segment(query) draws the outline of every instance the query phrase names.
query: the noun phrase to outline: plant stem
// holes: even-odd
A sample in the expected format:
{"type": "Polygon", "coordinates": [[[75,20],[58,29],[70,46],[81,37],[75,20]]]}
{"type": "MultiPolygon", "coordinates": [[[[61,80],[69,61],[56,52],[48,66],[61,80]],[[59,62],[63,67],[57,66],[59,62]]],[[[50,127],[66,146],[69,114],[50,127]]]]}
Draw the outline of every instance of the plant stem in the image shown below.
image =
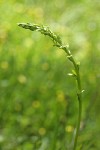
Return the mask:
{"type": "Polygon", "coordinates": [[[75,137],[74,142],[73,150],[76,150],[77,143],[79,132],[81,119],[82,113],[82,93],[81,86],[80,75],[78,71],[78,76],[77,81],[79,94],[78,92],[77,95],[79,106],[78,116],[78,120],[77,124],[75,137]]]}
{"type": "Polygon", "coordinates": [[[77,142],[79,133],[80,125],[81,118],[82,110],[82,102],[83,101],[79,100],[79,115],[78,113],[79,117],[78,115],[78,121],[76,131],[74,142],[73,150],[76,150],[77,142]]]}
{"type": "Polygon", "coordinates": [[[72,70],[72,74],[69,74],[74,77],[75,77],[75,78],[77,82],[77,96],[79,105],[78,120],[76,130],[74,141],[73,150],[76,150],[77,146],[77,142],[79,133],[81,118],[82,110],[82,92],[81,83],[80,74],[79,65],[74,59],[69,49],[68,50],[68,45],[63,45],[62,42],[61,38],[50,30],[48,27],[42,25],[41,27],[41,25],[26,23],[18,23],[18,27],[19,25],[20,27],[34,31],[36,30],[36,31],[40,32],[40,33],[50,37],[52,40],[54,44],[54,46],[58,47],[59,48],[64,50],[67,55],[67,57],[72,64],[73,64],[74,68],[74,70],[72,70]]]}
{"type": "Polygon", "coordinates": [[[71,57],[71,61],[73,64],[75,71],[76,75],[77,87],[77,97],[79,106],[78,115],[78,120],[77,124],[75,137],[74,140],[73,150],[76,150],[78,137],[79,133],[81,119],[82,113],[82,91],[81,84],[80,73],[79,66],[75,61],[73,57],[71,57]]]}

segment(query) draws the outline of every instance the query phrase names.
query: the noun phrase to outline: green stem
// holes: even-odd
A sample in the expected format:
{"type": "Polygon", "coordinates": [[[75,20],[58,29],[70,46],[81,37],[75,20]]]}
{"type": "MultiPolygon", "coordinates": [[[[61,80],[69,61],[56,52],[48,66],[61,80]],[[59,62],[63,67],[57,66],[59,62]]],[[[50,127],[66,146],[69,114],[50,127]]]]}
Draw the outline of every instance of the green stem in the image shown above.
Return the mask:
{"type": "Polygon", "coordinates": [[[82,102],[83,101],[79,100],[79,113],[77,126],[76,131],[74,142],[73,150],[76,150],[77,142],[79,133],[80,125],[81,118],[82,110],[82,102]]]}
{"type": "Polygon", "coordinates": [[[77,71],[77,81],[78,91],[77,95],[79,106],[78,116],[78,120],[77,124],[75,137],[74,142],[73,150],[76,150],[78,137],[79,133],[80,125],[82,113],[82,91],[81,86],[80,75],[79,70],[75,70],[77,71]]]}
{"type": "MultiPolygon", "coordinates": [[[[82,94],[81,81],[80,76],[79,67],[75,61],[73,57],[71,57],[70,61],[72,62],[76,73],[77,89],[77,95],[79,106],[78,116],[78,120],[76,130],[75,138],[74,139],[74,143],[73,150],[76,150],[78,137],[79,133],[81,119],[82,113],[82,94]]],[[[69,55],[68,52],[67,54],[69,55]]],[[[66,50],[65,52],[67,52],[66,50]]]]}

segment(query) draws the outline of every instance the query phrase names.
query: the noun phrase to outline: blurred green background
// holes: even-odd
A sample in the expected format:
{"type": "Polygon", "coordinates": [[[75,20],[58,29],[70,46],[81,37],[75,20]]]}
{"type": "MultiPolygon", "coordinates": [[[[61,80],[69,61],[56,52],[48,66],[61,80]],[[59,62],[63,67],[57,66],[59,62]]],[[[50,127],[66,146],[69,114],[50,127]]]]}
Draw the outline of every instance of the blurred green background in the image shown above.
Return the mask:
{"type": "Polygon", "coordinates": [[[83,97],[83,113],[81,125],[81,129],[79,137],[77,150],[100,150],[100,66],[100,54],[99,31],[99,18],[100,4],[99,0],[62,0],[64,1],[52,0],[0,0],[0,150],[70,150],[70,146],[72,145],[73,133],[76,126],[78,111],[78,104],[76,94],[76,87],[74,79],[66,75],[71,71],[72,67],[64,52],[52,46],[52,42],[49,38],[34,32],[17,27],[17,22],[28,22],[49,25],[52,30],[60,35],[64,43],[69,43],[70,49],[76,60],[81,62],[81,71],[82,85],[85,90],[83,97]]]}

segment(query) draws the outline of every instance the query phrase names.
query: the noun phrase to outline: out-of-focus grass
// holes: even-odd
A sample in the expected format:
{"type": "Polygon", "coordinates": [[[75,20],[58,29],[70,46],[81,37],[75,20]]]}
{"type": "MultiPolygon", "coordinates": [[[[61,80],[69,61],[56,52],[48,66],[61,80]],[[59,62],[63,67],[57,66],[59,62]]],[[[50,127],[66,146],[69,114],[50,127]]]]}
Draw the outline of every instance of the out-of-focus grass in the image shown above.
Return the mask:
{"type": "Polygon", "coordinates": [[[83,97],[83,114],[82,127],[78,141],[79,148],[87,150],[89,149],[94,150],[100,150],[100,145],[99,141],[100,137],[99,133],[100,131],[100,104],[99,100],[100,94],[99,90],[100,80],[100,66],[99,68],[100,60],[99,27],[99,0],[91,1],[92,0],[75,1],[61,1],[54,0],[49,1],[45,0],[43,1],[39,0],[35,1],[29,0],[23,0],[15,1],[11,0],[7,1],[0,1],[0,150],[22,150],[20,149],[28,150],[52,150],[53,143],[56,142],[56,150],[60,149],[62,150],[69,149],[77,119],[77,113],[78,109],[75,92],[76,91],[75,87],[74,80],[66,75],[71,71],[71,64],[66,60],[66,56],[63,52],[52,47],[52,43],[48,38],[40,36],[38,33],[32,33],[32,32],[23,30],[17,27],[17,22],[31,22],[45,24],[49,24],[53,31],[55,31],[62,35],[63,41],[69,43],[72,52],[76,59],[81,62],[81,74],[83,82],[82,84],[85,90],[83,97]]]}

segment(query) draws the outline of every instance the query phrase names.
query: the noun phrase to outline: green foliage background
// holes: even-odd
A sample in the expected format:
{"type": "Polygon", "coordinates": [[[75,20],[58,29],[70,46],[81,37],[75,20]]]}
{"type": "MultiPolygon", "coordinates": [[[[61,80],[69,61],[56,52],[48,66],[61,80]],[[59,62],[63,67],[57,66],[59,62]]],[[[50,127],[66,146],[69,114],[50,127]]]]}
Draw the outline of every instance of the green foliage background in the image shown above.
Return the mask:
{"type": "Polygon", "coordinates": [[[68,61],[64,52],[52,46],[52,42],[47,38],[37,33],[22,29],[17,26],[17,22],[30,22],[49,25],[51,29],[60,35],[65,43],[69,43],[71,52],[75,56],[76,60],[81,62],[81,71],[82,85],[85,90],[83,97],[83,112],[80,135],[79,137],[77,150],[99,150],[100,148],[100,90],[100,54],[99,31],[99,27],[100,23],[99,18],[100,3],[99,0],[65,0],[61,1],[53,0],[47,1],[49,0],[0,0],[0,150],[53,150],[54,145],[56,150],[69,150],[72,143],[72,139],[77,120],[78,106],[76,95],[76,89],[74,79],[66,75],[72,70],[72,65],[68,61]]]}

